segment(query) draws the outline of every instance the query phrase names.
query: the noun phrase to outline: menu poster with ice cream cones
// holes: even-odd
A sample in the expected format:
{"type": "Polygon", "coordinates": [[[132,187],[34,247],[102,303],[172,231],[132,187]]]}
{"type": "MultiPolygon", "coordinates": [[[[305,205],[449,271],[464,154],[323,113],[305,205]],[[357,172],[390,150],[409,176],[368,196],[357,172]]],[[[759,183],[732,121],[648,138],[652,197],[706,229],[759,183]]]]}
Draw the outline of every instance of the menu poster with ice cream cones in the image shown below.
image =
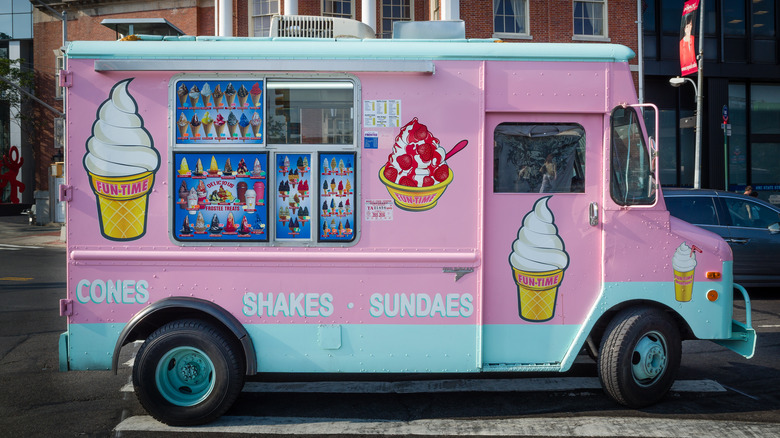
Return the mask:
{"type": "Polygon", "coordinates": [[[565,249],[564,243],[558,232],[554,215],[548,204],[553,196],[546,196],[537,200],[532,209],[525,215],[509,256],[509,262],[517,289],[518,312],[521,319],[531,322],[543,322],[551,320],[554,316],[558,295],[558,291],[569,263],[569,256],[565,249]]]}
{"type": "Polygon", "coordinates": [[[86,153],[83,158],[83,165],[88,174],[91,188],[96,198],[101,234],[107,239],[117,241],[126,241],[139,239],[145,234],[147,226],[148,198],[154,184],[155,175],[160,165],[160,153],[154,148],[152,136],[145,127],[136,101],[130,92],[129,86],[133,78],[118,81],[110,91],[106,100],[98,107],[91,135],[86,142],[86,153]]]}
{"type": "Polygon", "coordinates": [[[311,154],[298,154],[276,153],[275,173],[276,197],[275,207],[276,225],[276,239],[290,239],[311,240],[312,201],[313,191],[316,190],[312,176],[311,154]]]}
{"type": "Polygon", "coordinates": [[[178,242],[268,242],[268,191],[267,187],[268,153],[209,153],[173,153],[175,182],[173,197],[172,234],[178,242]]]}
{"type": "Polygon", "coordinates": [[[176,110],[174,127],[177,144],[225,143],[226,145],[245,144],[263,144],[263,92],[264,84],[262,80],[222,80],[200,79],[198,80],[180,80],[175,82],[176,110]]]}
{"type": "Polygon", "coordinates": [[[320,166],[319,172],[319,226],[318,241],[323,242],[349,242],[355,240],[355,213],[354,209],[355,195],[355,176],[354,165],[356,156],[354,152],[350,153],[337,153],[319,152],[317,162],[320,166]]]}

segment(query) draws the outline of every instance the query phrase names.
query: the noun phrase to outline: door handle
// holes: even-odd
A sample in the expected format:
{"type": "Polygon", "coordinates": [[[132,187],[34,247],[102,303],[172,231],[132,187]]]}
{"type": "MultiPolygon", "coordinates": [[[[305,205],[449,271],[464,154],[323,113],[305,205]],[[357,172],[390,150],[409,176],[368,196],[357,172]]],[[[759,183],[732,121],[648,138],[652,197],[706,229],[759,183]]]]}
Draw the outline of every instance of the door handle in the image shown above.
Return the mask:
{"type": "Polygon", "coordinates": [[[748,243],[750,239],[744,238],[746,239],[736,239],[730,238],[725,240],[730,243],[740,244],[744,244],[748,243]]]}
{"type": "Polygon", "coordinates": [[[594,226],[598,225],[599,221],[598,214],[599,216],[598,208],[598,204],[595,202],[591,202],[589,206],[589,225],[594,226]]]}

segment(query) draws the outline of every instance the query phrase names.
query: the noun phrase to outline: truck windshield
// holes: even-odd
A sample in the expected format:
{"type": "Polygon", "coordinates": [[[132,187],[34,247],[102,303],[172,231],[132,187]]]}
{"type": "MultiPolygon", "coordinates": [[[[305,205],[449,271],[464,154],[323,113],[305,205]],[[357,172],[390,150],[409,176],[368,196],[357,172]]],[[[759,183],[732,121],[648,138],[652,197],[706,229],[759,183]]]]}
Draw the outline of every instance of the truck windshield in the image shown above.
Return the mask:
{"type": "Polygon", "coordinates": [[[618,107],[613,110],[611,118],[611,149],[610,153],[611,163],[611,175],[610,191],[612,199],[620,205],[651,205],[655,203],[656,197],[654,174],[651,169],[651,160],[644,139],[638,116],[634,108],[628,107],[618,107]]]}

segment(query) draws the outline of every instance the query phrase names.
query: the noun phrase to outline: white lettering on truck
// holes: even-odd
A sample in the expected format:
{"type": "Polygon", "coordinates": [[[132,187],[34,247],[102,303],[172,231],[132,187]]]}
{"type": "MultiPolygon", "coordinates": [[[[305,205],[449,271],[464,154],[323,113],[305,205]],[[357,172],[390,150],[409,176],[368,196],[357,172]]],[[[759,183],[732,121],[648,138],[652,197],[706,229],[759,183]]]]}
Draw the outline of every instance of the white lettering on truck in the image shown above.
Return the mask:
{"type": "Polygon", "coordinates": [[[321,294],[313,293],[286,294],[262,293],[248,293],[243,296],[243,306],[242,310],[245,316],[277,316],[326,317],[331,316],[334,310],[333,303],[333,296],[328,293],[321,294]]]}
{"type": "Polygon", "coordinates": [[[91,302],[97,304],[103,303],[132,304],[143,304],[147,302],[149,298],[148,289],[148,282],[144,280],[101,280],[99,279],[90,281],[82,278],[78,283],[76,289],[76,295],[78,302],[85,304],[91,302]]]}
{"type": "Polygon", "coordinates": [[[436,294],[432,296],[426,293],[408,294],[386,294],[374,293],[369,297],[370,307],[369,312],[374,318],[383,316],[390,317],[470,317],[473,313],[473,296],[469,294],[436,294]]]}

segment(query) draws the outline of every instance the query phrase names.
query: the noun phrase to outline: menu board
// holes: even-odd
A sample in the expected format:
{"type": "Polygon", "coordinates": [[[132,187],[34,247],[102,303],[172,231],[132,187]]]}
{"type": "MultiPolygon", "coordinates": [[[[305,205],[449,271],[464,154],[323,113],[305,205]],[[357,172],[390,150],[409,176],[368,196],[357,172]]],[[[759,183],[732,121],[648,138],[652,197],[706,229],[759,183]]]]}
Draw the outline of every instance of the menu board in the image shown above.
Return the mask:
{"type": "Polygon", "coordinates": [[[180,80],[175,83],[176,105],[175,137],[177,144],[200,144],[218,142],[228,145],[241,144],[263,144],[263,80],[208,80],[200,79],[198,80],[180,80]]]}
{"type": "Polygon", "coordinates": [[[268,164],[267,153],[209,153],[174,153],[174,160],[177,190],[174,195],[173,218],[173,235],[177,241],[241,242],[245,241],[268,242],[268,206],[267,178],[268,164]]]}
{"type": "Polygon", "coordinates": [[[276,172],[275,179],[277,187],[276,192],[276,239],[311,239],[311,204],[312,194],[310,190],[310,184],[312,180],[310,161],[312,154],[298,154],[276,153],[276,172]]]}
{"type": "Polygon", "coordinates": [[[317,162],[322,164],[319,170],[319,228],[318,241],[323,242],[348,242],[354,240],[354,232],[355,214],[354,210],[355,194],[355,175],[354,168],[355,152],[343,153],[337,153],[319,152],[317,162]]]}

